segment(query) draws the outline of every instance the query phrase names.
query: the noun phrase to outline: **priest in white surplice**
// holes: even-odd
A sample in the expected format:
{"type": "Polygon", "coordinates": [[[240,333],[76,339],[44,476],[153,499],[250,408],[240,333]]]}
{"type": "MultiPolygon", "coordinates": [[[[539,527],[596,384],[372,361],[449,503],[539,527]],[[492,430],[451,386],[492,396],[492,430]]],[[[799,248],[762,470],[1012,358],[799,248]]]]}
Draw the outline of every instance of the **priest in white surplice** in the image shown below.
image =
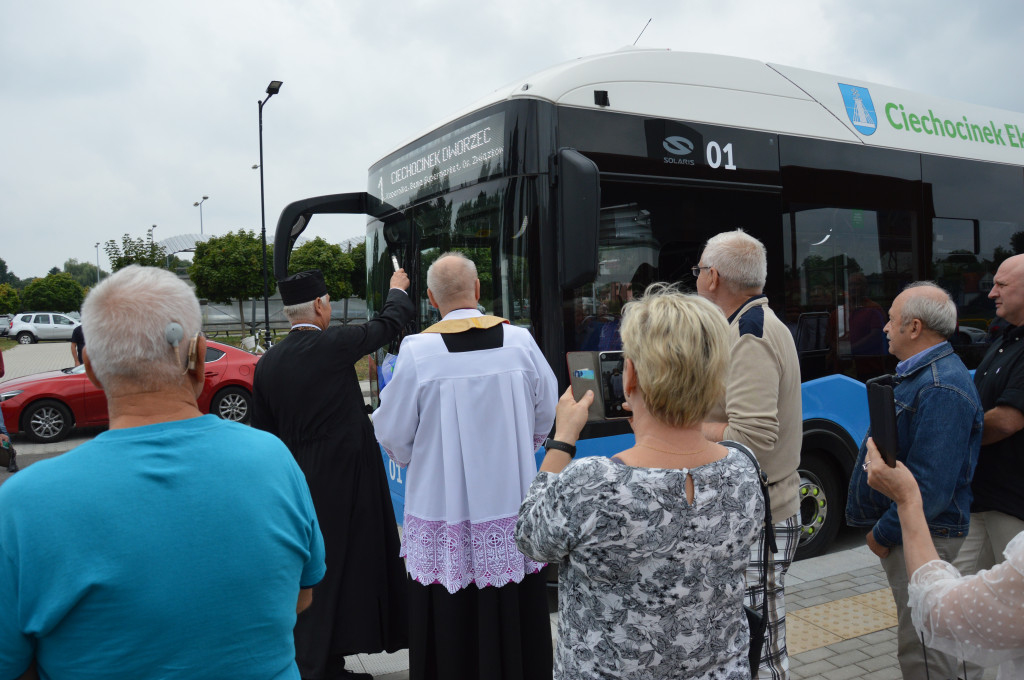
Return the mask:
{"type": "Polygon", "coordinates": [[[448,253],[437,259],[427,272],[428,297],[443,317],[439,323],[403,340],[391,382],[382,391],[373,423],[378,441],[397,465],[408,466],[402,548],[410,576],[410,676],[412,680],[444,679],[551,680],[552,665],[550,632],[542,565],[520,554],[513,539],[519,506],[537,472],[535,453],[551,429],[557,400],[557,380],[530,333],[500,318],[479,313],[480,284],[474,263],[459,253],[448,253]]]}

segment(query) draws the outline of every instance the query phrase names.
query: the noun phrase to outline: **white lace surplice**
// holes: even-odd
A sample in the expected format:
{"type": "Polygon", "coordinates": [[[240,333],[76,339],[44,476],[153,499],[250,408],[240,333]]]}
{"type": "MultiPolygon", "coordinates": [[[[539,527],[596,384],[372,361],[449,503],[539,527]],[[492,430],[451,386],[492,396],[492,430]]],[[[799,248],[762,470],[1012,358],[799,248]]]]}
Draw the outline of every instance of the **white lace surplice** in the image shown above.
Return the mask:
{"type": "Polygon", "coordinates": [[[909,587],[909,603],[915,628],[924,635],[925,645],[986,667],[999,665],[999,679],[1024,678],[1024,532],[1010,542],[1005,551],[1006,561],[975,576],[961,577],[956,569],[946,562],[934,560],[921,567],[913,574],[909,587]]]}

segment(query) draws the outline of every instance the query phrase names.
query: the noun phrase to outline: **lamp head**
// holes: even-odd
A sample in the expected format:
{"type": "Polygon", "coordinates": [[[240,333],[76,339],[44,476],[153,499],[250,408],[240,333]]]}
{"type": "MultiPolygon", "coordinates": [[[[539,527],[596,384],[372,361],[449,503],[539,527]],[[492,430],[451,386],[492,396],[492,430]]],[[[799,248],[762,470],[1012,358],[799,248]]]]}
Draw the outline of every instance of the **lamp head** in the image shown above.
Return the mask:
{"type": "Polygon", "coordinates": [[[200,203],[198,202],[194,202],[194,207],[196,207],[200,205],[200,203]]]}
{"type": "Polygon", "coordinates": [[[202,198],[204,201],[209,199],[209,196],[204,195],[202,198]]]}
{"type": "Polygon", "coordinates": [[[275,80],[271,81],[266,90],[266,93],[271,96],[276,94],[279,92],[283,82],[275,80]]]}

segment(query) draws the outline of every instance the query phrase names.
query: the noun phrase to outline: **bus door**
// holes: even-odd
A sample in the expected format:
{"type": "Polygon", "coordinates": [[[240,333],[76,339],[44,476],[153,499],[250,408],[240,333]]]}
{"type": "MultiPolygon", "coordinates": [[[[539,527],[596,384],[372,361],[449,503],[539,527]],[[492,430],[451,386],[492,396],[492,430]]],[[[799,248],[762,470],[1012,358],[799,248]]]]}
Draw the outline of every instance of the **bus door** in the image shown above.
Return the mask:
{"type": "MultiPolygon", "coordinates": [[[[621,349],[620,324],[624,305],[641,294],[653,282],[673,283],[688,292],[697,292],[691,268],[698,264],[707,239],[721,232],[741,228],[763,241],[768,249],[771,279],[772,253],[780,253],[780,197],[773,191],[748,191],[738,187],[603,180],[601,186],[601,209],[598,246],[598,266],[595,276],[576,287],[563,292],[564,351],[604,351],[621,349]]],[[[578,455],[609,455],[632,445],[632,434],[625,420],[588,423],[578,444],[578,455]]],[[[559,377],[567,381],[567,374],[559,377]]]]}
{"type": "Polygon", "coordinates": [[[778,194],[729,188],[631,182],[603,181],[601,189],[601,211],[599,235],[598,270],[594,278],[565,293],[563,299],[567,351],[615,350],[622,348],[618,330],[623,306],[655,282],[674,283],[687,292],[695,292],[695,280],[690,269],[698,263],[707,239],[718,233],[741,228],[764,242],[770,253],[780,251],[780,202],[778,194]]]}

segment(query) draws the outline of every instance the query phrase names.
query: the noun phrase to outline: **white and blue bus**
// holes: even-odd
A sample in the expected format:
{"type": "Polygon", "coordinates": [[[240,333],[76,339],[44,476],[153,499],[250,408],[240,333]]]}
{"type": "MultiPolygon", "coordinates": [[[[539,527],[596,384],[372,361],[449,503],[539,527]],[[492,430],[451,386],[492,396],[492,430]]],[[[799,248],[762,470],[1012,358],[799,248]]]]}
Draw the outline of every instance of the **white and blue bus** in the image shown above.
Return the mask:
{"type": "MultiPolygon", "coordinates": [[[[460,250],[477,262],[485,310],[531,330],[564,388],[567,384],[566,351],[616,349],[621,306],[654,280],[694,287],[692,272],[707,237],[740,226],[766,244],[769,257],[766,293],[776,314],[791,327],[799,354],[803,381],[802,538],[798,558],[818,554],[831,542],[843,520],[847,480],[867,424],[864,380],[894,368],[882,330],[891,301],[911,280],[933,279],[951,292],[960,312],[954,343],[969,368],[975,367],[1000,326],[987,296],[997,265],[1011,254],[1024,252],[1024,114],[961,103],[861,81],[739,58],[658,50],[629,49],[576,60],[538,73],[499,90],[389,154],[370,168],[368,191],[298,200],[283,211],[275,240],[275,274],[285,275],[290,247],[315,213],[366,213],[369,315],[381,308],[395,253],[410,275],[419,312],[409,331],[413,333],[437,320],[426,298],[425,269],[443,251],[460,250]]],[[[630,445],[632,434],[624,421],[589,424],[579,445],[580,455],[609,455],[630,445]]],[[[386,459],[396,512],[401,520],[405,474],[386,459]]]]}

